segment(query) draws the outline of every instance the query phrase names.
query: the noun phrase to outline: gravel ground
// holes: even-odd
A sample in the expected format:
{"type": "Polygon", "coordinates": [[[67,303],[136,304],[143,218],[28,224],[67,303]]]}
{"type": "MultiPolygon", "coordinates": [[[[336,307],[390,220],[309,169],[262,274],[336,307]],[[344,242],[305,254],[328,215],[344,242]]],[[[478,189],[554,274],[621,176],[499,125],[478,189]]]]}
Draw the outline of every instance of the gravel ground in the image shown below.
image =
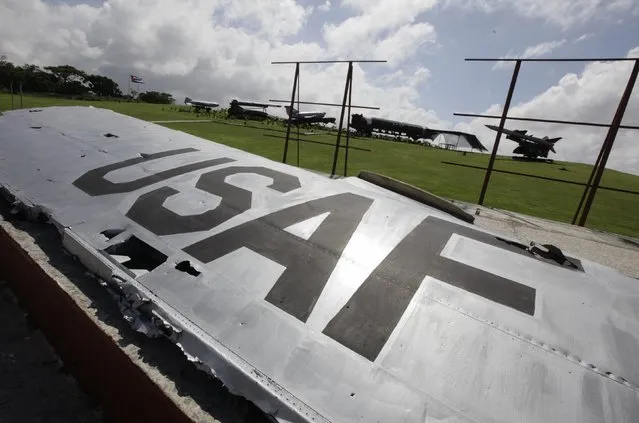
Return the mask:
{"type": "Polygon", "coordinates": [[[546,243],[555,245],[560,248],[566,253],[615,269],[621,273],[631,277],[639,279],[639,240],[631,237],[619,235],[534,217],[498,209],[493,209],[468,203],[452,201],[466,212],[476,215],[474,225],[518,240],[527,245],[532,241],[542,244],[546,243]]]}

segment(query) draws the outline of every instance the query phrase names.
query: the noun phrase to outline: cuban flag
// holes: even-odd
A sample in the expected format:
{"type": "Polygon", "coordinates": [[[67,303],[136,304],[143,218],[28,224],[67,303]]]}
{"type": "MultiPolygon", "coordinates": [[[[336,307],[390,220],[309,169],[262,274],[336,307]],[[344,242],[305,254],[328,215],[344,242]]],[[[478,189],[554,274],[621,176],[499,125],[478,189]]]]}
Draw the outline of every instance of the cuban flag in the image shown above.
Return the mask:
{"type": "Polygon", "coordinates": [[[135,75],[130,75],[131,81],[131,82],[139,84],[143,84],[144,82],[142,78],[135,75]]]}

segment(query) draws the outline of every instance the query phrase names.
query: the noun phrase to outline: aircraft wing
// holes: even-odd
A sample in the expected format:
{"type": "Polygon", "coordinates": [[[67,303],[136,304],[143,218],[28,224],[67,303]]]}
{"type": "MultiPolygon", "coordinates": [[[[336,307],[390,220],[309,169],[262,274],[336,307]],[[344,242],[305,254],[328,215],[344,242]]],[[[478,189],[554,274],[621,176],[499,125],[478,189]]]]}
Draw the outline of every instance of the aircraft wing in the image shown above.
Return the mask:
{"type": "Polygon", "coordinates": [[[276,107],[282,107],[279,105],[275,105],[275,104],[259,102],[249,101],[237,101],[238,105],[242,107],[255,107],[259,108],[276,107]]]}
{"type": "Polygon", "coordinates": [[[218,107],[219,105],[220,104],[212,101],[202,100],[191,100],[191,102],[192,104],[204,106],[209,107],[218,107]]]}
{"type": "Polygon", "coordinates": [[[53,107],[44,109],[12,111],[0,116],[0,186],[16,205],[32,215],[43,214],[60,230],[64,247],[101,278],[116,295],[134,327],[150,336],[166,336],[180,346],[188,358],[211,370],[224,384],[282,422],[639,422],[639,283],[617,272],[566,253],[570,262],[529,252],[523,247],[433,208],[356,178],[333,179],[146,122],[98,108],[53,107]]]}

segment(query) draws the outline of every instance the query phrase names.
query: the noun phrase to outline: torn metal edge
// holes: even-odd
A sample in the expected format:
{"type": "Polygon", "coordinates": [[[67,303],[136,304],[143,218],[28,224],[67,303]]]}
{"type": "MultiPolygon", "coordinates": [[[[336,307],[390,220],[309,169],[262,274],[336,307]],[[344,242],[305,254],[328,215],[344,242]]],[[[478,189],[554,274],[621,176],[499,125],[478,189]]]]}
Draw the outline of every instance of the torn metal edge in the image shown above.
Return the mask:
{"type": "Polygon", "coordinates": [[[27,220],[54,225],[60,234],[63,248],[78,259],[82,264],[116,300],[123,317],[133,329],[150,337],[165,336],[179,347],[188,361],[192,362],[200,369],[220,380],[231,393],[245,398],[253,403],[268,416],[278,422],[331,422],[329,420],[307,405],[261,371],[257,369],[191,322],[145,287],[113,264],[97,250],[70,229],[59,224],[48,209],[36,205],[7,185],[0,185],[0,196],[7,200],[27,220]]]}

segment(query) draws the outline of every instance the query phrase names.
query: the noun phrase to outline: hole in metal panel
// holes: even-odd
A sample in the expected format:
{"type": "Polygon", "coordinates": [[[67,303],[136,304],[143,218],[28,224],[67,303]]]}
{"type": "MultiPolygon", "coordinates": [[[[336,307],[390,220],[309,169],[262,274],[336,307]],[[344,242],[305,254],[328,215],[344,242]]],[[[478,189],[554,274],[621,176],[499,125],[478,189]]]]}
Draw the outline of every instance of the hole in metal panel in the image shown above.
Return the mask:
{"type": "Polygon", "coordinates": [[[124,229],[107,229],[101,232],[101,234],[107,238],[109,240],[115,237],[125,231],[124,229]]]}
{"type": "Polygon", "coordinates": [[[135,236],[131,236],[124,241],[111,246],[103,251],[114,257],[113,258],[122,265],[131,270],[140,270],[151,271],[163,263],[167,260],[167,256],[135,236]]]}
{"type": "Polygon", "coordinates": [[[505,239],[497,236],[496,239],[510,245],[528,252],[534,257],[547,262],[555,263],[562,267],[582,271],[583,273],[583,268],[579,260],[565,256],[561,249],[551,244],[538,244],[534,242],[531,242],[530,246],[518,242],[505,239]]]}
{"type": "Polygon", "coordinates": [[[499,237],[496,237],[496,239],[510,245],[514,246],[523,250],[528,250],[528,246],[522,243],[521,243],[503,238],[499,237]]]}
{"type": "Polygon", "coordinates": [[[175,266],[175,269],[190,274],[188,275],[197,276],[201,274],[201,272],[195,269],[188,260],[184,260],[179,263],[175,266]]]}

